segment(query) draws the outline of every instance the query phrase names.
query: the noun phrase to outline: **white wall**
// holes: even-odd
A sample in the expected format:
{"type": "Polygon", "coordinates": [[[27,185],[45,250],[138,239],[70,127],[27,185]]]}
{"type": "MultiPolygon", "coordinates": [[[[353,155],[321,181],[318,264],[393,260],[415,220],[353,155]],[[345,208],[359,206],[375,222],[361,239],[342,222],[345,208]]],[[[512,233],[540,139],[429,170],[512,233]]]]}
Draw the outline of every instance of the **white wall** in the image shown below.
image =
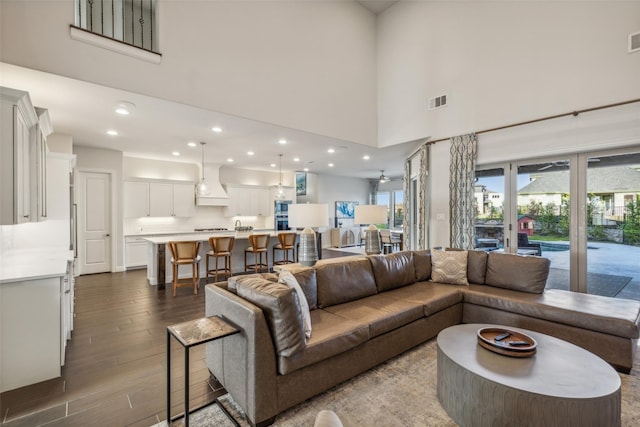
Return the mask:
{"type": "MultiPolygon", "coordinates": [[[[627,35],[640,29],[640,2],[485,2],[424,2],[399,2],[381,15],[378,24],[378,112],[379,145],[383,146],[428,137],[433,140],[557,114],[640,98],[640,53],[627,54],[627,35]],[[449,105],[444,109],[427,111],[427,99],[442,94],[448,94],[449,105]]],[[[478,165],[484,165],[505,161],[640,145],[640,105],[635,104],[478,135],[478,165]]],[[[449,143],[445,141],[431,146],[430,169],[430,189],[429,246],[447,246],[449,242],[449,143]]]]}
{"type": "Polygon", "coordinates": [[[380,15],[378,23],[378,114],[379,144],[383,146],[428,137],[436,139],[595,106],[640,98],[640,53],[627,54],[627,34],[640,30],[640,2],[606,1],[507,2],[481,1],[401,1],[380,15]],[[444,109],[428,111],[427,99],[442,94],[448,94],[449,105],[444,109]]]}
{"type": "Polygon", "coordinates": [[[37,0],[23,1],[3,0],[0,4],[0,58],[4,62],[221,112],[369,145],[376,144],[376,53],[375,16],[354,1],[247,0],[237,1],[158,0],[161,65],[153,64],[71,39],[69,25],[74,23],[74,0],[37,0]]]}

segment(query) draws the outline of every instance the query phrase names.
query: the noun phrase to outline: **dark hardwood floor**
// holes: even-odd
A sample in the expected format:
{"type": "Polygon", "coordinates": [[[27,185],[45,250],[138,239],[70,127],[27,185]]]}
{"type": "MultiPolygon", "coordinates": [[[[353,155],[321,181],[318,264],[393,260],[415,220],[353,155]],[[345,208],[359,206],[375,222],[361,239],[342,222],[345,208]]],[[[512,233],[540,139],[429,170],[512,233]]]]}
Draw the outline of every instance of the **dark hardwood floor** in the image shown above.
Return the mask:
{"type": "MultiPolygon", "coordinates": [[[[81,276],[77,278],[75,288],[75,314],[74,329],[66,351],[66,362],[61,377],[0,394],[2,426],[79,426],[98,425],[147,427],[166,419],[166,326],[205,316],[205,289],[201,286],[197,296],[189,287],[178,288],[176,298],[172,297],[171,289],[159,290],[147,283],[146,270],[134,270],[122,273],[109,273],[81,276]]],[[[224,391],[206,369],[204,345],[190,349],[190,407],[194,408],[211,402],[224,391]]],[[[184,407],[183,347],[172,339],[172,416],[181,413],[184,407]]],[[[348,252],[323,251],[323,259],[354,255],[348,252]]]]}

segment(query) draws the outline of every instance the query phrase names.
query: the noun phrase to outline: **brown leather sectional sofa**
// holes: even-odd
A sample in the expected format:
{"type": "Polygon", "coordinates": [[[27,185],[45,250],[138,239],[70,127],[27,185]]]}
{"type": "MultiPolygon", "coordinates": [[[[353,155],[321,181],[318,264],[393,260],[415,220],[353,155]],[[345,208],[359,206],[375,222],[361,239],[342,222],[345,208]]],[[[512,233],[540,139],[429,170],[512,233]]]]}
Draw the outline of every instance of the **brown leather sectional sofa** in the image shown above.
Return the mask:
{"type": "Polygon", "coordinates": [[[238,276],[229,281],[206,285],[206,314],[222,316],[242,329],[241,333],[207,344],[207,366],[241,407],[253,425],[270,425],[279,413],[434,337],[444,328],[461,323],[490,323],[524,328],[548,334],[576,344],[600,356],[621,372],[629,372],[632,367],[640,329],[640,302],[555,290],[544,290],[550,263],[545,258],[473,251],[467,253],[467,286],[432,282],[432,258],[430,252],[407,251],[383,256],[376,256],[320,265],[294,273],[310,308],[312,331],[310,339],[306,342],[294,291],[279,283],[275,274],[238,276]]]}

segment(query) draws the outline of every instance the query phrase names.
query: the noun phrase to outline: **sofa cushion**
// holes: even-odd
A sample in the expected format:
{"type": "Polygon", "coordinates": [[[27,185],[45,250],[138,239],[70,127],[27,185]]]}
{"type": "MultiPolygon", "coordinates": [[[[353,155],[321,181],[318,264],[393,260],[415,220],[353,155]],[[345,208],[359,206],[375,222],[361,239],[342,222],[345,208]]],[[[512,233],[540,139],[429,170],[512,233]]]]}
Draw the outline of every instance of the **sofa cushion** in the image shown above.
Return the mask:
{"type": "Polygon", "coordinates": [[[303,291],[307,299],[310,311],[317,308],[317,287],[316,272],[314,268],[306,268],[300,270],[294,271],[293,274],[303,291]]]}
{"type": "Polygon", "coordinates": [[[325,264],[316,268],[318,307],[322,308],[362,298],[373,295],[377,292],[375,280],[369,259],[358,259],[353,261],[325,264]]]}
{"type": "Polygon", "coordinates": [[[258,277],[243,277],[236,281],[238,295],[259,307],[263,310],[269,327],[277,354],[283,356],[289,356],[302,350],[305,346],[305,335],[302,315],[295,290],[283,284],[258,277]]]}
{"type": "Polygon", "coordinates": [[[415,282],[415,271],[413,259],[413,254],[408,251],[403,252],[399,252],[386,255],[378,255],[369,257],[372,267],[377,287],[377,291],[380,292],[408,285],[415,282]]]}
{"type": "Polygon", "coordinates": [[[420,318],[424,317],[424,309],[421,303],[395,298],[391,296],[389,292],[384,292],[361,299],[329,307],[325,309],[326,311],[361,323],[365,323],[369,325],[370,337],[374,337],[405,325],[420,318]]]}
{"type": "Polygon", "coordinates": [[[293,289],[297,294],[297,298],[302,316],[305,335],[307,339],[311,337],[312,326],[310,316],[310,311],[306,296],[300,285],[295,277],[291,272],[285,270],[280,273],[278,282],[284,284],[293,289]]]}
{"type": "Polygon", "coordinates": [[[461,288],[433,282],[418,282],[413,284],[387,292],[392,297],[418,303],[423,306],[425,316],[429,316],[463,301],[463,295],[461,288]]]}
{"type": "Polygon", "coordinates": [[[369,340],[369,328],[368,324],[351,320],[328,312],[322,309],[311,310],[311,318],[314,330],[311,338],[303,350],[289,356],[278,355],[278,371],[282,376],[349,350],[369,340]]]}
{"type": "Polygon", "coordinates": [[[639,339],[640,311],[640,302],[632,300],[618,299],[613,298],[554,289],[547,290],[540,294],[536,294],[497,288],[485,285],[470,285],[464,292],[464,304],[473,304],[553,322],[631,339],[639,339]]]}
{"type": "Polygon", "coordinates": [[[416,281],[424,281],[430,279],[432,267],[431,262],[431,253],[428,249],[424,251],[413,251],[413,255],[415,272],[416,281]]]}
{"type": "Polygon", "coordinates": [[[492,252],[488,253],[487,270],[485,284],[503,288],[532,293],[541,293],[544,291],[549,272],[550,260],[546,258],[532,256],[528,256],[492,252]]]}
{"type": "Polygon", "coordinates": [[[431,280],[435,282],[459,285],[468,285],[467,276],[467,251],[444,251],[438,250],[431,253],[432,267],[431,280]]]}

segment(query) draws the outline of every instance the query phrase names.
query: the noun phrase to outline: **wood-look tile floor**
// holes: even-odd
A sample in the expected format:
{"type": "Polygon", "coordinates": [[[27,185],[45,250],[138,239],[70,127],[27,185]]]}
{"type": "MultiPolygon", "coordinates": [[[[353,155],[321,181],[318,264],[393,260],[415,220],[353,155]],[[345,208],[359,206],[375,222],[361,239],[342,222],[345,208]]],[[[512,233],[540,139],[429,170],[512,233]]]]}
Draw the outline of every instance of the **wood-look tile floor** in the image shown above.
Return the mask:
{"type": "MultiPolygon", "coordinates": [[[[135,270],[122,273],[109,273],[81,276],[77,278],[74,329],[66,351],[66,362],[61,377],[0,394],[2,426],[81,426],[98,425],[121,426],[150,426],[166,418],[166,326],[205,316],[205,294],[203,286],[195,296],[191,287],[178,288],[177,297],[173,298],[169,285],[166,291],[147,284],[146,270],[135,270]]],[[[222,392],[217,384],[209,386],[210,375],[206,367],[204,345],[190,349],[190,404],[192,408],[211,402],[222,392]]],[[[172,416],[182,412],[184,403],[184,349],[172,338],[172,416]]]]}

